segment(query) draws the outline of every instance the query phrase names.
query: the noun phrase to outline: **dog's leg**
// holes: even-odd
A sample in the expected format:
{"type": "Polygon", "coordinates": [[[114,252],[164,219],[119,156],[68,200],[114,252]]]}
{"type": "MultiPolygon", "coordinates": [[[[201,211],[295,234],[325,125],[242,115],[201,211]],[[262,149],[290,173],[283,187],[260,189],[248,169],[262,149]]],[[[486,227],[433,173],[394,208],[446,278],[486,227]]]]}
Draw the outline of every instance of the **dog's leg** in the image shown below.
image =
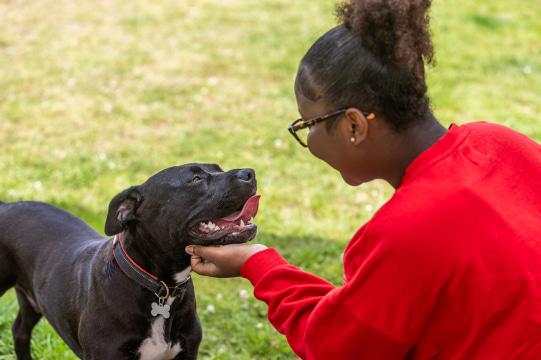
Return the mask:
{"type": "Polygon", "coordinates": [[[13,276],[9,270],[9,269],[4,270],[4,266],[0,265],[0,297],[8,290],[14,286],[16,282],[15,276],[13,276]]]}
{"type": "Polygon", "coordinates": [[[1,239],[0,240],[0,297],[8,290],[14,286],[16,282],[16,278],[13,272],[13,268],[8,260],[10,257],[7,252],[2,248],[1,239]]]}
{"type": "Polygon", "coordinates": [[[16,293],[19,306],[19,312],[13,325],[12,330],[13,333],[15,350],[18,360],[32,360],[30,343],[31,341],[31,334],[34,327],[38,322],[42,315],[35,311],[23,292],[17,289],[16,288],[16,293]]]}

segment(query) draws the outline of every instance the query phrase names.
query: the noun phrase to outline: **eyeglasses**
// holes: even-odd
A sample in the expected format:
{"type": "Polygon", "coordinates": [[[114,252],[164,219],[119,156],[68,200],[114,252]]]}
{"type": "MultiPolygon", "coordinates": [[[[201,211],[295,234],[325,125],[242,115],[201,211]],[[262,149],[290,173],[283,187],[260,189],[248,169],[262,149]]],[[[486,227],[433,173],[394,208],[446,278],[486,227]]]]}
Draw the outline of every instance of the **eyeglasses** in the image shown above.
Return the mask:
{"type": "MultiPolygon", "coordinates": [[[[300,145],[304,147],[308,147],[307,142],[309,131],[306,130],[320,122],[330,119],[343,114],[350,108],[343,108],[319,117],[314,118],[306,120],[300,118],[296,120],[289,125],[288,129],[292,136],[298,141],[300,145]]],[[[375,115],[372,113],[362,113],[369,119],[375,118],[375,115]]]]}

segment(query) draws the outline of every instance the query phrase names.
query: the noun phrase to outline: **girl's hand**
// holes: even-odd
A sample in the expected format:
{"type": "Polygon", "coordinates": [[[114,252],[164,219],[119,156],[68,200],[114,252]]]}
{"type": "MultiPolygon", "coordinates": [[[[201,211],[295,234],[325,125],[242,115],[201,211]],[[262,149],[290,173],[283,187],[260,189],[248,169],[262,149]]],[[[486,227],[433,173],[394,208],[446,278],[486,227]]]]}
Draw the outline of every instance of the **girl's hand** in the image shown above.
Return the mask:
{"type": "Polygon", "coordinates": [[[207,246],[191,245],[186,247],[185,250],[188,254],[192,255],[191,260],[191,266],[193,271],[201,275],[221,278],[234,277],[240,276],[240,271],[245,262],[254,254],[267,248],[266,246],[259,244],[230,244],[232,245],[214,246],[207,246]]]}

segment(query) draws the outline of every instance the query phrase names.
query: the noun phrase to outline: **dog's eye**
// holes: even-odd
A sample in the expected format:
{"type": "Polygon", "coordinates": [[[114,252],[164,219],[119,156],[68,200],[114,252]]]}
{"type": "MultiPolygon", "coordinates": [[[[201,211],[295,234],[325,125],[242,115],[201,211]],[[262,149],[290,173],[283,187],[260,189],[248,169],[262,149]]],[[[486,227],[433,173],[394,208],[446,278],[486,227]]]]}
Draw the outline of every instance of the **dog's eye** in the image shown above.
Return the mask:
{"type": "Polygon", "coordinates": [[[198,182],[202,180],[202,177],[198,175],[194,175],[193,179],[192,177],[192,182],[194,183],[198,182]]]}

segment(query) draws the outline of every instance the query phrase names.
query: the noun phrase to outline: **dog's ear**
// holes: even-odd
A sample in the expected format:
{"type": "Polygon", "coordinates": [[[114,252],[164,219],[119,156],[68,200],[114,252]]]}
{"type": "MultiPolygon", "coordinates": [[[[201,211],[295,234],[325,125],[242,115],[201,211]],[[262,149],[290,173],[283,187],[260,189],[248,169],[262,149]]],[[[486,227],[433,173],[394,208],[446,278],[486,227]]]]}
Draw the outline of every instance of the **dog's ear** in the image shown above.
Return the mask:
{"type": "Polygon", "coordinates": [[[142,196],[137,186],[133,186],[118,194],[112,199],[109,205],[107,218],[105,224],[105,234],[109,236],[115,235],[121,232],[126,226],[128,222],[136,219],[135,213],[142,200],[142,196]]]}

